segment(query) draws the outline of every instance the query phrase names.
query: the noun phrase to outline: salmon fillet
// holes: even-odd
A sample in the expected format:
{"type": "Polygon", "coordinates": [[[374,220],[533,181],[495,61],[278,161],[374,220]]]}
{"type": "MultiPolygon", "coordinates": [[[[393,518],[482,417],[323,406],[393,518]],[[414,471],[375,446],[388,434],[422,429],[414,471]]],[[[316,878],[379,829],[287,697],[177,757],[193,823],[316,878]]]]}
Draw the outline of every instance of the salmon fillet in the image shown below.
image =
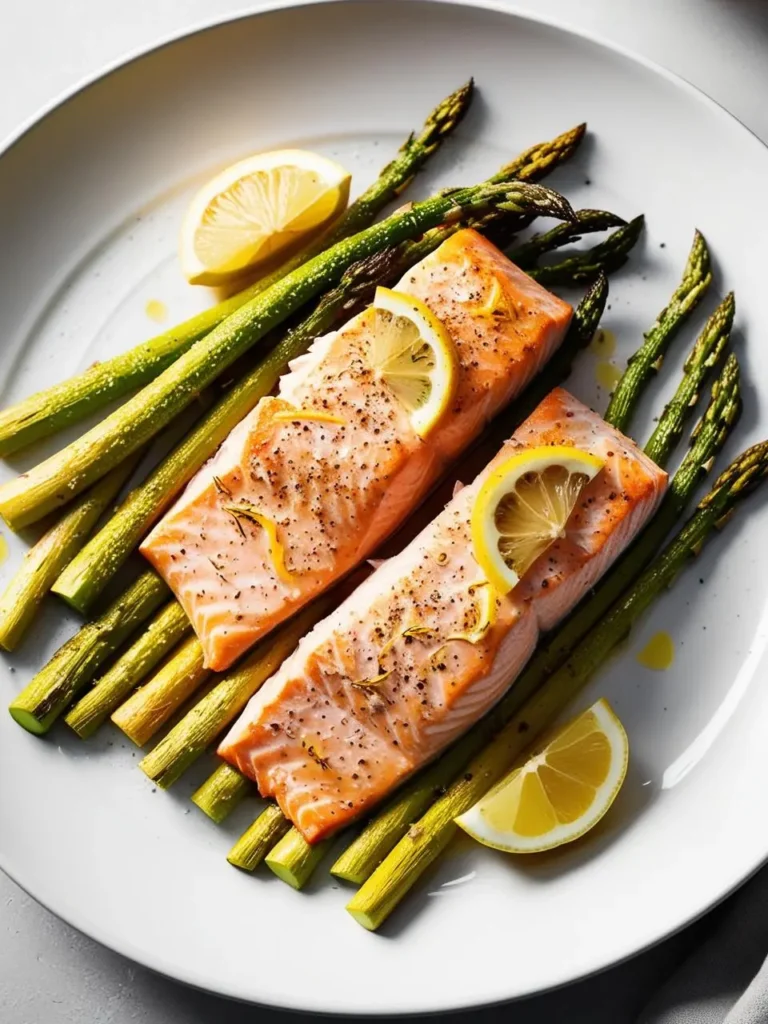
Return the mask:
{"type": "Polygon", "coordinates": [[[451,460],[476,437],[487,421],[525,387],[562,341],[572,315],[571,307],[538,285],[474,230],[460,230],[407,274],[397,287],[423,300],[447,328],[459,356],[458,390],[451,410],[425,441],[416,434],[404,409],[368,362],[374,312],[366,310],[338,331],[317,340],[281,380],[278,397],[265,397],[234,431],[145,540],[140,550],[167,582],[191,619],[209,667],[222,671],[262,637],[365,558],[403,521],[451,460]],[[320,411],[322,417],[300,416],[302,410],[320,411]]]}
{"type": "Polygon", "coordinates": [[[667,475],[629,440],[561,388],[549,394],[471,485],[460,490],[446,508],[400,553],[381,565],[348,599],[303,639],[294,653],[252,699],[219,748],[219,754],[254,781],[264,797],[273,797],[310,843],[319,841],[367,810],[473,724],[504,694],[533,652],[541,635],[571,611],[653,514],[665,490],[667,475]],[[564,533],[534,564],[515,589],[503,597],[490,591],[472,551],[470,517],[474,500],[486,476],[518,450],[543,445],[572,445],[602,458],[604,467],[583,491],[564,533]],[[483,620],[489,596],[496,613],[485,631],[473,636],[483,620]]]}

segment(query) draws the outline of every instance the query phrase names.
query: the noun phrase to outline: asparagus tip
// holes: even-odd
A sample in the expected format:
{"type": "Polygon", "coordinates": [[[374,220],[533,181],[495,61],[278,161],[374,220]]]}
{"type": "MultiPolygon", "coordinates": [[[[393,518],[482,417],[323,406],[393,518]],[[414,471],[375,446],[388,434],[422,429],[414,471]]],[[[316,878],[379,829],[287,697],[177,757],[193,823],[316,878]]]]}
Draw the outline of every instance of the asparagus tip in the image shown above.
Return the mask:
{"type": "MultiPolygon", "coordinates": [[[[524,184],[525,198],[532,208],[536,209],[537,214],[541,216],[549,216],[576,224],[578,223],[577,216],[570,203],[563,195],[541,184],[524,184]]],[[[515,185],[511,184],[510,190],[514,202],[515,185]]],[[[504,208],[504,202],[498,204],[500,208],[504,208]]]]}
{"type": "Polygon", "coordinates": [[[694,232],[694,239],[689,254],[685,270],[684,277],[694,276],[704,279],[709,283],[711,276],[710,270],[711,264],[710,252],[705,237],[697,227],[694,232]]]}
{"type": "Polygon", "coordinates": [[[471,104],[475,90],[474,78],[472,76],[469,80],[444,99],[435,109],[429,117],[420,136],[422,142],[428,138],[432,138],[435,143],[440,139],[454,130],[466,114],[471,104]]]}
{"type": "Polygon", "coordinates": [[[559,149],[564,158],[571,157],[583,140],[587,131],[587,122],[582,122],[562,133],[554,139],[550,145],[554,149],[559,149]]]}

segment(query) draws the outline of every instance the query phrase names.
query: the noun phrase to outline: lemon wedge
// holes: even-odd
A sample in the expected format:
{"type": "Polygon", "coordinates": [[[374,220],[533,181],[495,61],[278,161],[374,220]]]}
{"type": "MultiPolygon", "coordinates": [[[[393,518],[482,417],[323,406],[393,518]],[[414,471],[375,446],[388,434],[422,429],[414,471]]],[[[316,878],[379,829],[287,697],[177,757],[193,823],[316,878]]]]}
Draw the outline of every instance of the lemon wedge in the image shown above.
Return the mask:
{"type": "Polygon", "coordinates": [[[225,283],[320,230],[341,213],[348,201],[351,176],[340,164],[311,152],[299,150],[279,150],[255,155],[231,165],[208,182],[193,199],[183,223],[181,239],[181,258],[183,271],[190,283],[212,285],[225,283]]]}
{"type": "Polygon", "coordinates": [[[456,820],[462,829],[484,845],[511,853],[530,853],[548,850],[579,838],[596,824],[610,808],[625,778],[628,762],[629,747],[625,730],[606,700],[601,699],[564,728],[542,749],[521,766],[514,769],[481,800],[456,820]]]}
{"type": "Polygon", "coordinates": [[[503,594],[512,589],[541,554],[558,538],[563,536],[566,524],[583,488],[602,468],[602,460],[588,453],[568,446],[544,446],[530,449],[508,459],[488,476],[474,502],[471,518],[471,532],[475,558],[496,590],[503,594]]]}
{"type": "Polygon", "coordinates": [[[373,319],[370,355],[372,367],[406,409],[415,431],[422,437],[427,436],[449,410],[458,382],[458,359],[454,344],[442,323],[423,302],[407,294],[378,287],[372,308],[373,319]]]}

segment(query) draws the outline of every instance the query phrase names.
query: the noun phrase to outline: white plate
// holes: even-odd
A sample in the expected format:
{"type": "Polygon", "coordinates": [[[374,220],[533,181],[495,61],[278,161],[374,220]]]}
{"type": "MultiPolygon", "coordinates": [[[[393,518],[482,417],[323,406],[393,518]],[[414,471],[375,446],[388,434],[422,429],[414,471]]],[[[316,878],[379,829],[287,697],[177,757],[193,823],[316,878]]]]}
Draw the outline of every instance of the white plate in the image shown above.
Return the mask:
{"type": "MultiPolygon", "coordinates": [[[[0,716],[0,864],[48,907],[87,933],[137,961],[203,988],[248,1000],[315,1011],[386,1012],[445,1010],[519,996],[563,984],[635,953],[693,919],[747,877],[768,855],[764,784],[768,768],[768,690],[763,683],[768,562],[765,502],[755,501],[641,625],[624,654],[601,673],[579,705],[605,694],[613,701],[632,738],[632,771],[614,811],[592,838],[545,859],[514,860],[463,844],[443,859],[378,936],[363,932],[343,911],[346,893],[322,879],[300,895],[269,875],[247,876],[227,867],[224,853],[254,813],[245,806],[221,829],[210,824],[186,800],[211,764],[201,764],[168,795],[153,791],[136,767],[137,754],[110,729],[85,745],[60,726],[43,742],[0,716]],[[662,626],[673,633],[678,653],[672,670],[655,674],[639,666],[633,655],[662,626]]],[[[629,354],[678,278],[695,224],[706,233],[718,261],[718,290],[737,288],[739,344],[748,384],[745,416],[729,453],[768,432],[766,406],[754,393],[768,373],[764,328],[767,152],[759,142],[718,107],[683,82],[645,63],[585,38],[499,9],[412,1],[352,2],[268,13],[206,30],[127,63],[66,100],[10,145],[0,160],[0,223],[4,239],[0,285],[0,369],[5,403],[154,333],[143,307],[150,298],[165,301],[173,322],[210,300],[181,283],[174,250],[179,217],[196,182],[220,165],[260,148],[291,145],[314,147],[351,165],[360,189],[434,103],[472,73],[482,92],[470,117],[417,186],[422,194],[436,184],[478,181],[519,150],[587,118],[594,133],[573,167],[555,179],[578,205],[607,206],[628,216],[644,210],[650,226],[644,246],[614,283],[606,325],[619,335],[621,355],[629,354]]],[[[3,661],[5,697],[15,692],[72,625],[53,604],[21,653],[3,661]]],[[[667,363],[663,386],[645,400],[634,433],[643,438],[694,334],[689,328],[667,363]]],[[[593,386],[594,357],[586,355],[576,387],[581,395],[604,405],[593,386]]],[[[21,545],[5,531],[12,553],[1,571],[7,576],[20,558],[21,545]]]]}

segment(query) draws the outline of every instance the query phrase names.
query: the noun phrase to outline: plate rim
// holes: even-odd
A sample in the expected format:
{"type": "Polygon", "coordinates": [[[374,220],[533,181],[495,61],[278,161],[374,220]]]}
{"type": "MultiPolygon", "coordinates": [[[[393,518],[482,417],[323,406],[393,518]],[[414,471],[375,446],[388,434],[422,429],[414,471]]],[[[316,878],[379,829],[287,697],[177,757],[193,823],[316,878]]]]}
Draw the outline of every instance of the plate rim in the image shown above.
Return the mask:
{"type": "MultiPolygon", "coordinates": [[[[0,162],[39,125],[87,91],[129,66],[182,41],[224,26],[289,10],[299,10],[322,6],[341,6],[350,0],[267,0],[257,6],[198,20],[183,28],[163,34],[157,42],[133,48],[102,65],[42,105],[0,140],[0,162]]],[[[66,909],[57,909],[58,897],[44,886],[33,893],[7,863],[0,848],[0,869],[33,900],[69,926],[113,952],[155,973],[196,990],[245,1005],[308,1014],[318,1013],[344,1017],[364,1017],[379,1018],[391,1015],[391,1011],[370,1009],[333,1010],[328,1007],[313,1011],[273,996],[265,1002],[223,987],[213,988],[173,965],[150,960],[144,952],[127,941],[106,936],[102,926],[66,909]]],[[[505,0],[420,0],[438,7],[454,7],[492,12],[559,31],[618,55],[658,75],[709,109],[724,123],[737,124],[762,151],[768,150],[768,143],[720,102],[683,76],[647,57],[598,33],[576,27],[569,21],[544,15],[505,0]]],[[[489,1008],[536,997],[593,977],[629,961],[684,930],[716,907],[751,879],[768,861],[767,847],[765,852],[751,863],[744,873],[725,886],[704,905],[674,926],[646,939],[633,950],[566,979],[533,991],[496,1000],[447,1005],[441,1003],[427,1010],[397,1012],[420,1017],[437,1013],[489,1008]]],[[[389,4],[405,5],[409,0],[354,0],[358,5],[389,4]]]]}

